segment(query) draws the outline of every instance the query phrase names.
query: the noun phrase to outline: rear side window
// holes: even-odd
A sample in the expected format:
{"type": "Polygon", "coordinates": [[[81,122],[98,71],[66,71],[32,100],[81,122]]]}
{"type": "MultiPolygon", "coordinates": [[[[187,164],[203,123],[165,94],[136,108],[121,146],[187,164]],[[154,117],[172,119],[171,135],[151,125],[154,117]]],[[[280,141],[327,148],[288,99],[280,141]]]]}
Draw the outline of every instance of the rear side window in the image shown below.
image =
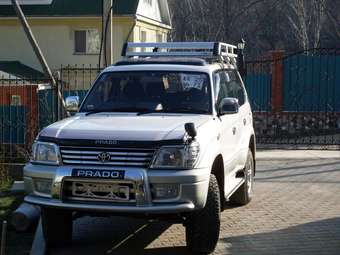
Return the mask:
{"type": "Polygon", "coordinates": [[[237,71],[228,71],[227,73],[229,77],[228,88],[230,97],[233,97],[238,99],[239,103],[240,106],[244,104],[245,102],[245,93],[241,82],[239,77],[236,72],[237,71]]]}
{"type": "Polygon", "coordinates": [[[229,71],[220,71],[215,74],[214,79],[214,85],[215,99],[216,105],[219,105],[222,99],[228,97],[237,98],[240,106],[244,104],[245,102],[245,92],[242,83],[239,78],[239,77],[235,71],[227,70],[229,71]]]}

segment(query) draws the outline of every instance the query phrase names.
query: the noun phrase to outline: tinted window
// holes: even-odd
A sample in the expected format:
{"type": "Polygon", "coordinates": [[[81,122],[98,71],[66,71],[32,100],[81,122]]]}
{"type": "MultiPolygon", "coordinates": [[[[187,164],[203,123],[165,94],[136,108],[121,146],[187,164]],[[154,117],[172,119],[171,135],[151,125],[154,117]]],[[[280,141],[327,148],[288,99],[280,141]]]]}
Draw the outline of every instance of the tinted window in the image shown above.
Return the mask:
{"type": "Polygon", "coordinates": [[[227,77],[225,72],[219,72],[215,74],[214,79],[214,89],[216,105],[218,106],[222,100],[224,98],[228,97],[227,81],[227,77]]]}
{"type": "Polygon", "coordinates": [[[231,97],[236,98],[239,100],[239,104],[242,105],[245,103],[245,95],[243,87],[241,82],[236,72],[232,71],[221,71],[217,73],[216,73],[214,77],[214,83],[215,97],[216,105],[219,105],[222,99],[227,97],[231,97]]]}
{"type": "Polygon", "coordinates": [[[173,113],[211,113],[211,98],[209,77],[206,73],[182,72],[170,72],[145,71],[141,72],[119,72],[105,73],[97,80],[85,101],[81,109],[82,112],[95,111],[115,111],[120,112],[159,111],[173,113]]]}
{"type": "Polygon", "coordinates": [[[238,99],[239,101],[239,105],[243,105],[245,102],[245,93],[241,82],[239,78],[239,77],[235,71],[228,71],[227,74],[229,78],[228,86],[229,92],[230,97],[233,97],[238,99]]]}

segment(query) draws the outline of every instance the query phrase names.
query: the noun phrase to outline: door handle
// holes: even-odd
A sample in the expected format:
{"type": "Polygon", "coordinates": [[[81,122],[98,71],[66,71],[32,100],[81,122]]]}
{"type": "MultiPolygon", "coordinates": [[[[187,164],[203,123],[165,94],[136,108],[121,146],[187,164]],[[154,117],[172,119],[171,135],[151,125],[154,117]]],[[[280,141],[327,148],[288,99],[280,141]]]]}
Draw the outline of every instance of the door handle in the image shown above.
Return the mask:
{"type": "Polygon", "coordinates": [[[247,122],[246,118],[244,118],[243,121],[244,126],[245,126],[247,122]]]}
{"type": "Polygon", "coordinates": [[[232,129],[233,135],[235,135],[237,130],[236,127],[233,127],[232,129]]]}

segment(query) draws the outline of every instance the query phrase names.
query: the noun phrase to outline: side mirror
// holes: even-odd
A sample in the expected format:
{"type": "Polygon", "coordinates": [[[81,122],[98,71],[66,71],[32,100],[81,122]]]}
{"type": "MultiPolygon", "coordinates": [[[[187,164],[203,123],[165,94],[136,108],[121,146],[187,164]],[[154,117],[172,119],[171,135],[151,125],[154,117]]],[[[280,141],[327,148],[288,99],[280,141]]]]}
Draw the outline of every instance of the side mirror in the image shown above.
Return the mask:
{"type": "Polygon", "coordinates": [[[69,112],[76,112],[78,111],[79,103],[79,97],[77,96],[71,96],[67,97],[65,101],[66,109],[69,112]]]}
{"type": "Polygon", "coordinates": [[[197,135],[197,133],[194,123],[186,123],[185,125],[185,129],[187,133],[190,137],[194,139],[197,135]]]}
{"type": "Polygon", "coordinates": [[[219,111],[219,115],[235,114],[239,112],[239,106],[238,99],[229,97],[231,98],[226,98],[222,99],[221,103],[220,103],[218,111],[219,111]]]}

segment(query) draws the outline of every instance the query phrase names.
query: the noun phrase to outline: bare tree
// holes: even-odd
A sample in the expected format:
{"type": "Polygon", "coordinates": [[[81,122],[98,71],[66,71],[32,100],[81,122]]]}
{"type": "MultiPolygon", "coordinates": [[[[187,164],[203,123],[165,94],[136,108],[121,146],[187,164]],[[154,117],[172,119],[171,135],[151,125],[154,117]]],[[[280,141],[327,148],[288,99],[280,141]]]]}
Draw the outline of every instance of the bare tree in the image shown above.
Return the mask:
{"type": "Polygon", "coordinates": [[[320,36],[323,26],[325,19],[325,8],[326,0],[287,0],[281,2],[281,7],[285,14],[288,21],[289,26],[286,32],[291,32],[299,47],[305,50],[311,48],[316,48],[320,46],[320,36]]]}
{"type": "Polygon", "coordinates": [[[235,43],[242,37],[246,39],[247,43],[247,53],[256,55],[272,49],[282,49],[291,51],[301,49],[315,48],[325,45],[330,45],[333,47],[339,45],[340,27],[339,17],[340,9],[340,1],[330,0],[168,0],[170,5],[173,23],[173,39],[177,41],[224,41],[235,43]]]}
{"type": "Polygon", "coordinates": [[[328,0],[326,5],[325,6],[325,10],[327,18],[327,26],[324,27],[325,33],[326,34],[325,39],[327,43],[331,46],[339,47],[340,35],[340,1],[328,0]]]}

